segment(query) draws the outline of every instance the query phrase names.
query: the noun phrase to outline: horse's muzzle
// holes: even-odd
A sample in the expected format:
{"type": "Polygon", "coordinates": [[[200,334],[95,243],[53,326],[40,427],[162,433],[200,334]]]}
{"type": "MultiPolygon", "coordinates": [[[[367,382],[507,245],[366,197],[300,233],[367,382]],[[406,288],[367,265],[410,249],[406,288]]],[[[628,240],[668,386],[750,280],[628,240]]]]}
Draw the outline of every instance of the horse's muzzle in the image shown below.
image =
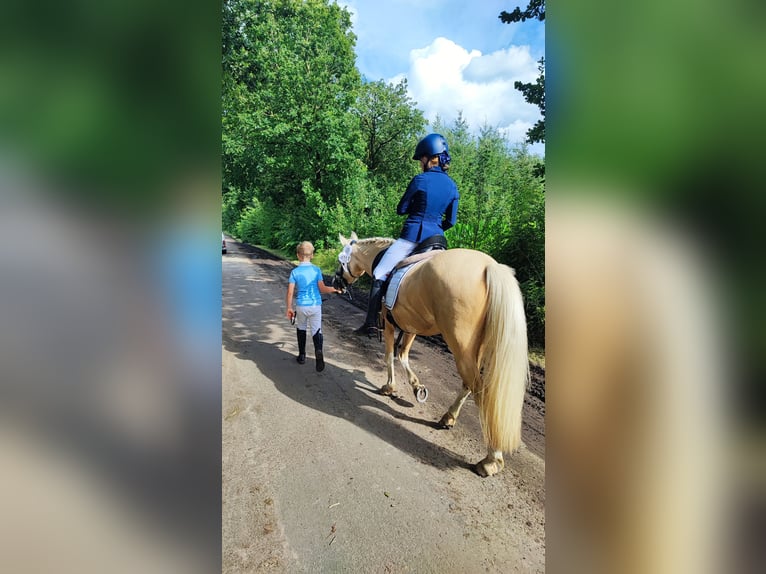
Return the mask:
{"type": "Polygon", "coordinates": [[[333,288],[339,289],[345,292],[348,286],[348,285],[343,276],[342,270],[337,270],[333,278],[332,284],[333,288]]]}

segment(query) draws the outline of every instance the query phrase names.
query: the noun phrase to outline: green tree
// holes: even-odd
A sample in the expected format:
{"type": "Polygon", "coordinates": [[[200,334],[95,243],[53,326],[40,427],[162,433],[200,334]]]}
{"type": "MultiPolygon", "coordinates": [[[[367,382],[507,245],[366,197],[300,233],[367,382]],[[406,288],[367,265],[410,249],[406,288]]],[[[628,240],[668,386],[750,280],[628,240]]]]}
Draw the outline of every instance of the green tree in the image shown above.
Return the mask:
{"type": "MultiPolygon", "coordinates": [[[[537,121],[535,125],[527,131],[527,143],[545,143],[545,63],[543,57],[538,62],[539,75],[534,83],[525,83],[518,81],[514,82],[514,87],[521,92],[527,102],[538,106],[543,119],[537,121]]],[[[513,23],[524,22],[529,19],[536,19],[543,22],[545,18],[545,0],[530,0],[526,9],[522,11],[518,6],[511,12],[502,11],[499,17],[503,23],[513,23]]]]}
{"type": "Polygon", "coordinates": [[[530,0],[526,9],[522,11],[520,7],[516,7],[511,13],[504,11],[499,16],[502,22],[507,23],[523,22],[529,19],[536,19],[542,22],[545,18],[545,0],[530,0]]]}
{"type": "Polygon", "coordinates": [[[355,41],[348,12],[327,0],[224,0],[222,142],[224,194],[235,194],[240,211],[255,198],[282,211],[282,216],[295,231],[294,237],[273,236],[271,242],[294,242],[309,233],[323,232],[312,223],[321,218],[327,207],[341,197],[345,185],[362,167],[357,160],[362,150],[357,119],[349,110],[361,85],[353,50],[355,41]]]}
{"type": "Polygon", "coordinates": [[[399,183],[412,174],[409,163],[418,134],[422,133],[426,123],[424,116],[407,94],[407,81],[403,80],[396,84],[388,84],[382,81],[364,83],[352,111],[357,116],[365,145],[364,162],[369,174],[377,178],[381,178],[388,182],[399,183]]]}
{"type": "Polygon", "coordinates": [[[542,172],[540,159],[531,155],[523,148],[519,148],[514,151],[506,170],[504,188],[508,190],[508,225],[493,253],[498,260],[514,267],[524,295],[530,343],[536,346],[544,347],[545,335],[545,202],[544,181],[540,174],[542,172]]]}
{"type": "Polygon", "coordinates": [[[537,121],[535,125],[527,131],[527,143],[545,142],[545,62],[544,57],[539,60],[538,64],[539,75],[534,83],[524,83],[517,81],[514,83],[514,87],[521,92],[527,102],[538,106],[542,115],[542,119],[537,121]]]}
{"type": "MultiPolygon", "coordinates": [[[[410,179],[417,171],[417,163],[410,159],[416,143],[426,124],[423,114],[407,94],[407,84],[405,79],[397,84],[388,84],[381,81],[364,83],[352,110],[358,120],[365,148],[363,160],[366,170],[366,181],[356,181],[335,210],[344,213],[343,219],[351,222],[352,228],[366,235],[397,236],[401,227],[401,217],[396,215],[396,207],[410,179]]],[[[350,228],[340,226],[345,230],[350,228]]]]}
{"type": "MultiPolygon", "coordinates": [[[[433,123],[432,131],[443,134],[448,141],[450,154],[452,158],[449,174],[456,183],[459,190],[468,188],[467,181],[471,174],[472,158],[475,152],[475,143],[468,123],[463,116],[462,111],[458,111],[457,117],[451,125],[445,125],[438,115],[433,123]]],[[[467,206],[464,206],[467,197],[463,197],[461,191],[460,212],[464,212],[467,206]]],[[[448,240],[451,235],[447,234],[448,240]]]]}

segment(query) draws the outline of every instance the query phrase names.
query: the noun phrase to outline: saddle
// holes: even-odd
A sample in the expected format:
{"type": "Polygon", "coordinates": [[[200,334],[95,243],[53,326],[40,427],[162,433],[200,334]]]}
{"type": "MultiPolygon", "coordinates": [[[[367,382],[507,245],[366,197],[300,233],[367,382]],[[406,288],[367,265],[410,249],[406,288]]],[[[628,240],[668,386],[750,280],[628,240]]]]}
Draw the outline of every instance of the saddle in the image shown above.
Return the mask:
{"type": "MultiPolygon", "coordinates": [[[[436,251],[446,250],[448,246],[445,236],[436,234],[420,242],[407,257],[398,263],[394,268],[395,270],[432,256],[436,254],[429,252],[436,251]],[[427,256],[422,255],[429,253],[427,256]]],[[[374,270],[388,249],[388,247],[378,253],[374,259],[372,265],[372,271],[374,275],[374,270]]],[[[391,273],[384,284],[383,288],[384,292],[388,284],[393,273],[391,273]]]]}
{"type": "MultiPolygon", "coordinates": [[[[386,299],[386,294],[393,279],[396,275],[396,271],[412,265],[417,262],[427,259],[448,248],[446,238],[442,235],[434,235],[419,243],[408,256],[399,262],[393,269],[383,284],[381,288],[382,295],[381,299],[381,306],[378,312],[383,311],[387,313],[386,320],[391,322],[393,325],[401,330],[394,320],[390,312],[384,309],[384,305],[382,301],[386,299]]],[[[388,248],[378,253],[374,260],[372,266],[373,274],[375,268],[388,248]]]]}

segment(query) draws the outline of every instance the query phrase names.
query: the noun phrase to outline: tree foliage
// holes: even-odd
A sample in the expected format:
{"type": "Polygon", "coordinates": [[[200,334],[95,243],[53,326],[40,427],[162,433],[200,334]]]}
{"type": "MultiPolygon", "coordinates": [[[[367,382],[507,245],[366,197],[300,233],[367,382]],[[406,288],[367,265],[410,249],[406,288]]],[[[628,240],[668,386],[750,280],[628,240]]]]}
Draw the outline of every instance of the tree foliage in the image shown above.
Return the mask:
{"type": "Polygon", "coordinates": [[[364,83],[352,110],[358,119],[365,146],[364,162],[369,174],[385,181],[396,181],[401,179],[402,175],[411,175],[412,169],[405,169],[403,174],[403,167],[411,167],[408,162],[418,136],[424,130],[426,122],[422,112],[417,109],[407,93],[407,81],[403,80],[395,85],[381,81],[364,83]]]}
{"type": "MultiPolygon", "coordinates": [[[[517,80],[513,86],[523,94],[525,101],[538,106],[543,119],[537,121],[535,125],[527,131],[527,143],[545,143],[545,61],[542,57],[538,63],[539,75],[534,83],[524,83],[517,80]]],[[[545,18],[545,0],[530,0],[528,5],[523,12],[519,6],[511,12],[502,11],[499,17],[503,23],[513,23],[524,22],[529,19],[536,19],[543,22],[545,18]]]]}
{"type": "Polygon", "coordinates": [[[529,19],[536,19],[542,22],[545,18],[545,0],[530,0],[526,9],[522,11],[520,7],[516,7],[511,13],[505,11],[501,12],[499,17],[503,23],[509,23],[524,22],[529,19]]]}
{"type": "Polygon", "coordinates": [[[238,194],[240,207],[244,208],[254,197],[284,210],[284,217],[298,223],[298,217],[313,221],[327,204],[337,201],[347,180],[358,166],[356,159],[362,153],[356,118],[350,111],[361,82],[354,60],[354,38],[348,12],[324,0],[226,0],[224,4],[223,61],[223,171],[227,192],[238,194]]]}
{"type": "Polygon", "coordinates": [[[523,83],[517,80],[513,86],[522,93],[527,102],[538,106],[542,115],[542,119],[537,121],[535,125],[527,131],[527,143],[545,143],[545,61],[542,57],[539,61],[538,69],[540,74],[534,83],[523,83]]]}

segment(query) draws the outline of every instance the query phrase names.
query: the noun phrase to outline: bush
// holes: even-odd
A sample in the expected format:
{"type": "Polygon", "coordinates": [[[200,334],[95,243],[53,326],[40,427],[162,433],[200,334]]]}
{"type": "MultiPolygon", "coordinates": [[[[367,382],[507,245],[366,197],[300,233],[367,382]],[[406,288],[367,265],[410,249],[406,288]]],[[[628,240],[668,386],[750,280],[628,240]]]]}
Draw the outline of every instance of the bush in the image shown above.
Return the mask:
{"type": "Polygon", "coordinates": [[[258,221],[259,217],[259,209],[252,206],[247,208],[241,213],[240,218],[235,227],[235,231],[240,240],[250,243],[258,243],[256,233],[260,226],[258,221]]]}
{"type": "Polygon", "coordinates": [[[222,206],[222,230],[233,234],[242,215],[238,204],[236,192],[224,196],[222,206]]]}
{"type": "Polygon", "coordinates": [[[318,266],[325,275],[333,275],[338,265],[337,258],[338,254],[340,251],[340,246],[336,249],[316,249],[314,258],[313,258],[312,263],[318,266]]]}
{"type": "Polygon", "coordinates": [[[545,344],[545,290],[544,286],[532,280],[528,280],[520,284],[524,299],[527,322],[527,329],[530,346],[540,348],[544,348],[545,344]]]}
{"type": "Polygon", "coordinates": [[[344,191],[341,198],[338,202],[327,209],[326,216],[328,235],[328,245],[336,245],[338,232],[347,237],[353,230],[361,238],[380,236],[385,237],[398,237],[404,219],[396,214],[396,207],[404,190],[392,185],[385,186],[382,182],[365,177],[355,179],[344,191]]]}

